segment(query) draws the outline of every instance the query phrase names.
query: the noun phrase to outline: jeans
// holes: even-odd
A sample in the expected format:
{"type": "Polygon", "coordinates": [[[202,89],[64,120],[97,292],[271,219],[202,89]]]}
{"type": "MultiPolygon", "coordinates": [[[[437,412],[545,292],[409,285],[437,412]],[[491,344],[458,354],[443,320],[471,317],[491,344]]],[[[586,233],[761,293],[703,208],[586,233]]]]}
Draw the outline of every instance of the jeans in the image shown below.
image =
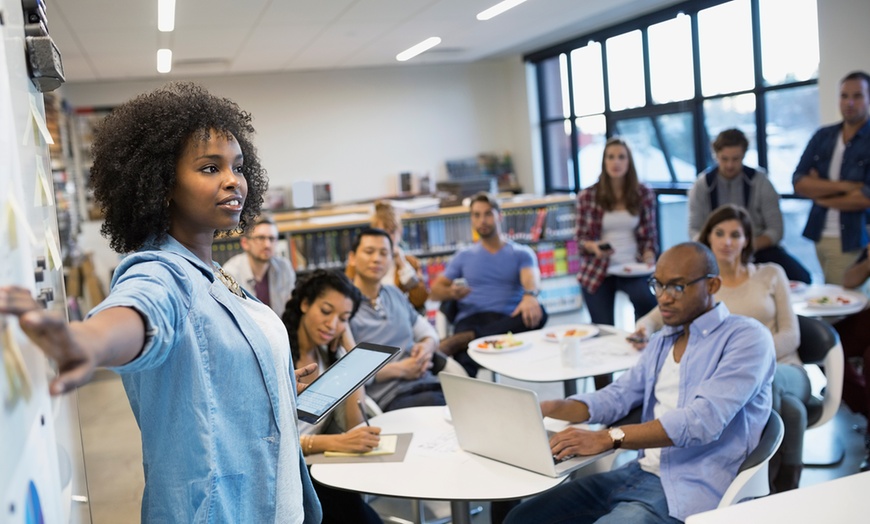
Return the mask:
{"type": "Polygon", "coordinates": [[[785,272],[788,279],[794,281],[798,281],[811,284],[811,275],[802,264],[781,247],[777,245],[756,251],[753,256],[754,262],[759,263],[775,263],[781,266],[785,272]]]}
{"type": "Polygon", "coordinates": [[[650,292],[647,281],[648,276],[636,277],[626,277],[610,275],[606,277],[595,293],[590,293],[584,288],[582,289],[583,297],[593,323],[614,326],[614,308],[616,292],[623,291],[628,294],[629,298],[635,309],[635,320],[646,314],[657,305],[656,297],[650,292]]]}
{"type": "Polygon", "coordinates": [[[565,523],[632,524],[677,523],[681,522],[669,516],[667,503],[659,476],[643,471],[636,461],[616,470],[585,477],[564,483],[523,503],[509,513],[505,520],[505,524],[548,523],[565,523]]]}
{"type": "Polygon", "coordinates": [[[781,415],[784,425],[784,439],[778,452],[781,456],[783,465],[801,466],[804,436],[807,425],[807,411],[806,406],[811,394],[811,385],[806,370],[801,366],[786,364],[778,364],[775,373],[772,386],[772,408],[781,415]]]}

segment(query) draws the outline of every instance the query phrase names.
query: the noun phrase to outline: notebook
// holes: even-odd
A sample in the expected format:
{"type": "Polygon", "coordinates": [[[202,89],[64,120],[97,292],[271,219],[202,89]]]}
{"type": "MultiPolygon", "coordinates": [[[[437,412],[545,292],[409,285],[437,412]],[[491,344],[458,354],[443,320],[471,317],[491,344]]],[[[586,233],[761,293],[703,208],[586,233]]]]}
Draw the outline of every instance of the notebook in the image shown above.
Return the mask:
{"type": "Polygon", "coordinates": [[[548,431],[545,427],[538,399],[534,391],[442,372],[439,376],[459,445],[465,451],[552,477],[563,476],[612,452],[609,450],[597,455],[576,457],[556,463],[550,448],[548,431]]]}

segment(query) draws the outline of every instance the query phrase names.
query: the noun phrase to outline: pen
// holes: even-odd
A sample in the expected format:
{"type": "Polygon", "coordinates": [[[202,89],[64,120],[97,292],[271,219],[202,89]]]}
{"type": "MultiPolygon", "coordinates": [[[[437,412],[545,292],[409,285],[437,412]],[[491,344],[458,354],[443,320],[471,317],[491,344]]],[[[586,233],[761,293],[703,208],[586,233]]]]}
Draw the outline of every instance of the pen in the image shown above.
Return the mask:
{"type": "Polygon", "coordinates": [[[363,419],[366,425],[366,426],[370,426],[369,420],[362,402],[359,399],[357,403],[359,408],[363,419]]]}

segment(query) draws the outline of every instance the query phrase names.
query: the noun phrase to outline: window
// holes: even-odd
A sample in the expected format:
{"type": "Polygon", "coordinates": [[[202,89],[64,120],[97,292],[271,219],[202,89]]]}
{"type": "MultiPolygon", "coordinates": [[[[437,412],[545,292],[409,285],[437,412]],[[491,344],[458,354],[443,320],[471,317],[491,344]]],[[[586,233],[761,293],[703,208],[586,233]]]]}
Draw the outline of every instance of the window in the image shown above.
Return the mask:
{"type": "Polygon", "coordinates": [[[818,128],[817,80],[819,67],[817,0],[691,0],[526,56],[537,72],[546,191],[577,191],[597,181],[605,138],[619,134],[630,144],[641,179],[655,186],[666,185],[676,192],[687,189],[698,173],[714,162],[710,145],[717,134],[730,126],[740,128],[751,141],[745,163],[766,168],[778,192],[792,194],[791,175],[811,134],[818,128]]]}
{"type": "Polygon", "coordinates": [[[571,52],[575,107],[575,115],[586,115],[604,112],[604,89],[601,45],[593,41],[588,44],[571,52]]]}
{"type": "Polygon", "coordinates": [[[754,85],[753,58],[753,42],[749,0],[735,0],[698,12],[699,51],[702,92],[704,96],[708,96],[751,89],[754,85]]]}
{"type": "Polygon", "coordinates": [[[616,111],[645,105],[645,87],[641,33],[637,31],[632,31],[606,40],[606,48],[608,57],[607,68],[609,80],[609,92],[611,109],[616,111]]]}
{"type": "Polygon", "coordinates": [[[673,19],[650,26],[648,32],[650,64],[651,90],[653,103],[659,104],[690,99],[694,97],[693,57],[691,27],[691,19],[687,16],[682,14],[673,19]]]}

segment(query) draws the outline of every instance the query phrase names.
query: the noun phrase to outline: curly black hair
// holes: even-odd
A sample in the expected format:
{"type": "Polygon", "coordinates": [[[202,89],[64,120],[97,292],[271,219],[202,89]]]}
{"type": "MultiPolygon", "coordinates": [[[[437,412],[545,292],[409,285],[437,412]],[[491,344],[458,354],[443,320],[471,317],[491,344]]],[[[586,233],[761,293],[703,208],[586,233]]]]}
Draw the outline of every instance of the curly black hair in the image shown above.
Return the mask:
{"type": "MultiPolygon", "coordinates": [[[[317,269],[307,276],[298,280],[290,298],[286,304],[282,319],[288,332],[294,366],[298,361],[300,357],[298,339],[298,330],[304,315],[301,308],[303,302],[311,304],[328,290],[333,290],[352,300],[353,305],[349,318],[353,318],[359,309],[362,299],[361,293],[342,271],[317,269]]],[[[326,364],[331,365],[335,360],[335,355],[330,352],[330,361],[326,364]]]]}
{"type": "Polygon", "coordinates": [[[164,240],[171,226],[167,201],[176,182],[176,164],[191,140],[207,140],[213,132],[233,137],[239,145],[244,158],[242,170],[247,181],[248,189],[238,228],[230,232],[218,231],[216,236],[244,231],[259,214],[269,182],[251,140],[254,129],[251,123],[252,117],[231,100],[214,96],[201,86],[191,83],[170,83],[149,93],[140,95],[114,109],[97,127],[92,148],[93,163],[89,177],[94,188],[94,197],[104,216],[101,233],[110,240],[111,247],[118,253],[128,253],[142,248],[147,242],[164,240]]]}

